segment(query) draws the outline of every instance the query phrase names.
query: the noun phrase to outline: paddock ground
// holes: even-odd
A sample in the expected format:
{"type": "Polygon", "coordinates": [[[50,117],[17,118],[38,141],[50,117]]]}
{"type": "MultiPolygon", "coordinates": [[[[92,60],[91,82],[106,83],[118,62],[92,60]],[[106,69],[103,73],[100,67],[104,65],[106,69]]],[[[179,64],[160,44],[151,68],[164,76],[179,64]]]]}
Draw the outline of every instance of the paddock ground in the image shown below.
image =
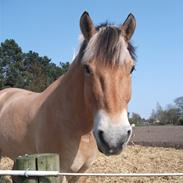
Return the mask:
{"type": "MultiPolygon", "coordinates": [[[[93,165],[88,172],[101,172],[120,173],[118,172],[125,173],[154,173],[179,172],[183,172],[183,149],[170,148],[160,147],[147,147],[139,145],[129,145],[120,155],[116,156],[107,157],[100,153],[98,153],[97,159],[93,165]]],[[[183,183],[183,177],[163,177],[159,178],[151,177],[141,178],[143,177],[137,178],[132,178],[110,177],[88,177],[85,183],[144,183],[183,183]]],[[[0,169],[11,169],[12,165],[12,161],[7,158],[3,158],[0,164],[0,169]]],[[[11,183],[11,180],[8,178],[2,179],[1,177],[0,183],[11,183]]]]}
{"type": "MultiPolygon", "coordinates": [[[[183,149],[168,148],[160,147],[147,147],[139,145],[131,145],[126,148],[123,153],[117,156],[107,157],[99,153],[97,159],[93,165],[89,170],[89,172],[101,172],[120,173],[118,172],[125,173],[163,173],[170,172],[174,173],[179,172],[183,172],[183,149]]],[[[88,177],[86,183],[125,183],[183,183],[183,177],[146,177],[132,178],[108,177],[102,178],[104,177],[88,177]]]]}

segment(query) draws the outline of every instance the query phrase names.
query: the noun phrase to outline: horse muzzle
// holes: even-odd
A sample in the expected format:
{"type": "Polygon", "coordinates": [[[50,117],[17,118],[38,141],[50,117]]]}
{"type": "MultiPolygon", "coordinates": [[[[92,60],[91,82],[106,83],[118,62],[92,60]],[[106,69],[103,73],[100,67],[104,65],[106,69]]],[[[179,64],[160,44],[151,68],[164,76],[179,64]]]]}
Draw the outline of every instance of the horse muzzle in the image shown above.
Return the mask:
{"type": "Polygon", "coordinates": [[[102,112],[101,112],[96,115],[95,120],[93,131],[97,144],[99,151],[105,154],[106,155],[116,155],[120,153],[127,144],[131,136],[132,132],[132,128],[129,123],[128,119],[124,114],[120,115],[120,118],[115,118],[116,120],[110,118],[106,113],[102,112]]]}
{"type": "Polygon", "coordinates": [[[98,130],[97,134],[95,133],[94,132],[95,139],[96,137],[97,146],[100,152],[105,154],[106,155],[117,155],[121,153],[121,152],[127,144],[131,136],[132,131],[129,127],[129,130],[127,130],[126,134],[125,134],[119,136],[115,136],[114,133],[112,136],[109,134],[101,130],[98,130]]]}

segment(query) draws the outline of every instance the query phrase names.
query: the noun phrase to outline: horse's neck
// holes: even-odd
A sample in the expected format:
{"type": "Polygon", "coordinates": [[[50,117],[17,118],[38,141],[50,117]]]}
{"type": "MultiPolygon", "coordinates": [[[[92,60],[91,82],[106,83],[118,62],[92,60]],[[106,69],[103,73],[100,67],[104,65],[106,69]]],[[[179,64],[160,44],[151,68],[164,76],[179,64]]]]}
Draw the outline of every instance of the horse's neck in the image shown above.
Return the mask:
{"type": "Polygon", "coordinates": [[[90,112],[88,111],[84,101],[83,76],[81,68],[79,63],[76,62],[71,65],[71,69],[63,76],[61,77],[43,92],[44,97],[45,95],[45,100],[44,104],[50,114],[52,114],[52,118],[57,121],[58,119],[58,123],[60,121],[65,122],[70,124],[70,126],[79,128],[83,131],[91,131],[92,125],[92,121],[90,112]]]}

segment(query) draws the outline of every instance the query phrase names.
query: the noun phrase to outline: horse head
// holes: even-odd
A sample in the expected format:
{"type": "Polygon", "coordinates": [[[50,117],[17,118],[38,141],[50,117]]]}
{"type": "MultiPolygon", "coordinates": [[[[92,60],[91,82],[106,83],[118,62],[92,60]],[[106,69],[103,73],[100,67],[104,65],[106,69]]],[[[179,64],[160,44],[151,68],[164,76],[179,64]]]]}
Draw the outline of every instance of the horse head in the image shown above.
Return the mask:
{"type": "Polygon", "coordinates": [[[132,129],[128,120],[128,106],[131,96],[131,75],[135,65],[135,51],[133,46],[131,45],[130,40],[134,32],[136,24],[134,16],[130,14],[122,25],[118,27],[111,24],[105,24],[95,27],[88,13],[84,12],[80,20],[80,27],[83,37],[80,53],[82,54],[81,62],[84,76],[84,96],[86,105],[92,114],[93,116],[93,131],[97,144],[99,150],[106,155],[119,154],[128,142],[132,133],[132,129]]]}

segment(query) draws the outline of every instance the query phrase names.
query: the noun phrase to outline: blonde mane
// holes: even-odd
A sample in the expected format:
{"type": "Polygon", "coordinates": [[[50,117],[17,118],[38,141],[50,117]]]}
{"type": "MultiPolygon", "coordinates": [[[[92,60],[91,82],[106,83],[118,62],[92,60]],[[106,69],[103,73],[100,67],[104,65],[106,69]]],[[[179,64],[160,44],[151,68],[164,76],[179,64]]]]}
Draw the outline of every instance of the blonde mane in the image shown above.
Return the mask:
{"type": "Polygon", "coordinates": [[[92,60],[99,60],[105,63],[105,64],[116,65],[121,65],[123,64],[130,59],[136,60],[135,59],[135,50],[133,46],[129,43],[126,43],[122,33],[121,33],[120,29],[113,25],[107,25],[103,26],[99,26],[98,30],[92,37],[87,44],[85,40],[82,40],[81,46],[80,49],[79,54],[82,54],[82,62],[83,64],[92,60]]]}

